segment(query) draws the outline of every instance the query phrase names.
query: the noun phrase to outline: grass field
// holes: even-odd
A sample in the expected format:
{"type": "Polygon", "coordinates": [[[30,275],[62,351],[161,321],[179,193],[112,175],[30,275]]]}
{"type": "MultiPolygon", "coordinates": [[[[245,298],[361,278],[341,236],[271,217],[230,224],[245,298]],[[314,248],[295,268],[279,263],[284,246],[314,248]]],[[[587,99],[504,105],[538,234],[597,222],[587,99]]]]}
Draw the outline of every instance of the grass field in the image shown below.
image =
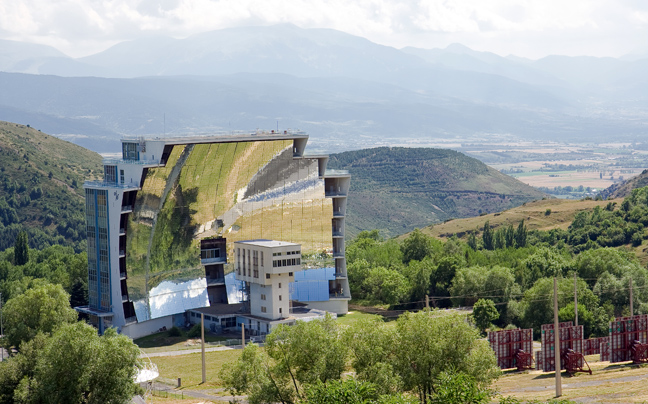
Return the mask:
{"type": "MultiPolygon", "coordinates": [[[[562,373],[562,398],[587,403],[643,403],[648,402],[648,392],[646,388],[648,381],[648,365],[613,364],[598,361],[598,355],[591,355],[586,357],[594,374],[579,373],[571,377],[562,373]]],[[[538,371],[529,371],[525,372],[506,372],[494,385],[502,395],[526,400],[537,399],[548,399],[555,396],[555,384],[554,373],[545,373],[538,371]]]]}
{"type": "Polygon", "coordinates": [[[206,383],[202,385],[202,369],[201,354],[197,353],[178,356],[158,357],[152,357],[151,361],[157,365],[160,376],[160,381],[175,385],[178,378],[182,378],[182,388],[192,390],[198,390],[222,388],[221,382],[218,376],[219,371],[225,363],[236,361],[242,352],[239,348],[221,351],[209,352],[205,353],[206,359],[206,383]]]}

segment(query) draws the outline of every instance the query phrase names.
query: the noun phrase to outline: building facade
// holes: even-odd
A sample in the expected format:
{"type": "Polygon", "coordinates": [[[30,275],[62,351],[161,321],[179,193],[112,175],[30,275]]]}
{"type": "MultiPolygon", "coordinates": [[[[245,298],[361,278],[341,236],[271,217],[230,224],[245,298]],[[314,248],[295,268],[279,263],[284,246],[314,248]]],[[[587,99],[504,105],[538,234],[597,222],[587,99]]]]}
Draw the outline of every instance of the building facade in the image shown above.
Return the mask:
{"type": "MultiPolygon", "coordinates": [[[[304,153],[309,136],[298,132],[258,132],[221,135],[166,138],[122,138],[122,159],[104,160],[104,179],[85,182],[88,253],[89,306],[76,309],[88,314],[101,333],[107,327],[116,327],[123,333],[135,337],[183,322],[187,310],[230,301],[223,280],[235,259],[235,243],[244,240],[273,239],[301,245],[299,257],[330,257],[319,265],[333,268],[334,277],[328,280],[329,293],[307,303],[310,307],[344,314],[350,298],[344,251],[344,225],[350,177],[348,173],[326,170],[328,156],[308,156],[304,153]]],[[[273,305],[272,314],[281,307],[273,305]]]]}

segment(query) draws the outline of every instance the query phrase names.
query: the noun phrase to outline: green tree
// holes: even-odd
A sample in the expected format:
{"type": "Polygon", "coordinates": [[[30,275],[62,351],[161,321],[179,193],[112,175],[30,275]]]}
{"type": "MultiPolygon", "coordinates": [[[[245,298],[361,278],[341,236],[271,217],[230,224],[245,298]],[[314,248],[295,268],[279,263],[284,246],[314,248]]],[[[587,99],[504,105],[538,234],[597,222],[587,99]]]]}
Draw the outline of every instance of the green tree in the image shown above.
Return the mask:
{"type": "Polygon", "coordinates": [[[479,330],[483,332],[492,325],[492,322],[498,319],[500,315],[495,306],[494,302],[489,299],[479,299],[473,307],[473,317],[475,321],[475,324],[479,330]]]}
{"type": "Polygon", "coordinates": [[[343,342],[336,321],[327,315],[325,319],[306,322],[298,322],[294,326],[280,325],[273,330],[266,338],[266,351],[280,369],[290,376],[296,397],[301,398],[303,385],[314,383],[318,380],[325,382],[329,380],[339,379],[344,369],[347,355],[347,347],[343,342]]]}
{"type": "Polygon", "coordinates": [[[20,231],[16,238],[14,249],[14,264],[18,266],[26,264],[29,260],[29,254],[28,237],[26,231],[20,231]]]}
{"type": "Polygon", "coordinates": [[[496,393],[482,383],[478,383],[474,378],[467,374],[459,372],[456,372],[451,369],[440,374],[437,382],[438,386],[431,397],[430,402],[434,404],[475,404],[488,403],[496,393]]]}
{"type": "Polygon", "coordinates": [[[268,355],[255,344],[251,343],[246,346],[238,360],[234,362],[226,363],[221,369],[218,376],[233,396],[247,395],[247,399],[250,404],[270,403],[279,402],[286,404],[294,402],[295,391],[290,384],[290,380],[287,373],[283,371],[272,363],[268,355]]]}
{"type": "Polygon", "coordinates": [[[447,371],[452,367],[455,371],[467,374],[475,379],[477,383],[488,384],[500,374],[494,354],[487,341],[481,339],[478,331],[466,322],[465,317],[457,314],[443,314],[438,311],[429,311],[425,310],[417,313],[406,313],[399,317],[396,325],[397,331],[395,363],[396,372],[401,376],[405,389],[416,392],[422,403],[426,403],[438,387],[438,381],[442,372],[447,371]]]}
{"type": "Polygon", "coordinates": [[[412,260],[420,261],[432,253],[433,250],[430,237],[426,235],[417,228],[404,240],[401,249],[403,256],[403,261],[407,263],[412,260]]]}
{"type": "Polygon", "coordinates": [[[38,359],[33,381],[30,385],[42,402],[79,404],[126,403],[130,401],[136,388],[133,380],[137,370],[139,350],[128,337],[117,334],[114,329],[108,329],[103,336],[98,336],[95,328],[82,322],[62,325],[48,340],[38,359]]]}
{"type": "Polygon", "coordinates": [[[18,347],[24,342],[28,341],[35,337],[38,332],[51,333],[60,325],[75,322],[77,318],[77,312],[69,306],[69,296],[60,285],[45,284],[28,290],[24,293],[8,300],[3,310],[5,337],[9,346],[18,347]]]}
{"type": "Polygon", "coordinates": [[[527,236],[528,232],[523,219],[519,224],[517,229],[515,233],[515,242],[517,247],[521,248],[526,247],[527,243],[527,236]]]}
{"type": "Polygon", "coordinates": [[[477,240],[476,236],[475,231],[473,231],[469,234],[467,243],[470,248],[474,251],[476,251],[478,247],[477,244],[477,240]]]}
{"type": "Polygon", "coordinates": [[[484,248],[488,250],[493,250],[494,248],[494,237],[492,229],[491,229],[489,221],[486,221],[484,225],[482,237],[482,240],[484,248]]]}
{"type": "Polygon", "coordinates": [[[370,382],[375,385],[379,394],[389,394],[402,390],[402,379],[395,371],[396,349],[396,331],[394,327],[386,327],[381,317],[376,316],[360,320],[345,330],[344,340],[350,351],[351,363],[359,380],[370,382]]]}

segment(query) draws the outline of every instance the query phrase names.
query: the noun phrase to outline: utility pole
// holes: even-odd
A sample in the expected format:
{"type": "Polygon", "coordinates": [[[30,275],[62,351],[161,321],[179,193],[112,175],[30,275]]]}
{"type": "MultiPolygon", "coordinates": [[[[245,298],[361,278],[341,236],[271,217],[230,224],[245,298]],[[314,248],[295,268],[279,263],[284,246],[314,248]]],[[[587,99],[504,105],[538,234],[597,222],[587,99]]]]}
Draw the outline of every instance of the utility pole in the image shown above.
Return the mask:
{"type": "Polygon", "coordinates": [[[559,328],[558,309],[558,305],[557,280],[558,279],[554,278],[554,331],[555,371],[555,383],[556,397],[562,396],[561,373],[560,348],[560,335],[559,328]]]}
{"type": "Polygon", "coordinates": [[[426,294],[425,299],[426,309],[428,309],[428,311],[430,307],[429,302],[429,295],[426,294]]]}
{"type": "MultiPolygon", "coordinates": [[[[0,291],[0,336],[4,336],[3,329],[3,319],[2,315],[3,312],[2,307],[3,309],[2,298],[2,294],[0,291]]],[[[0,362],[4,361],[4,348],[0,346],[0,362]]]]}
{"type": "Polygon", "coordinates": [[[630,307],[630,316],[634,316],[633,303],[633,282],[631,277],[629,280],[629,289],[630,307]]]}
{"type": "Polygon", "coordinates": [[[201,346],[202,356],[202,383],[205,384],[206,382],[206,375],[205,354],[205,346],[204,325],[204,313],[201,313],[201,336],[202,342],[201,346]]]}
{"type": "Polygon", "coordinates": [[[577,289],[577,275],[578,274],[574,273],[574,298],[575,322],[575,326],[578,326],[578,308],[577,289]]]}

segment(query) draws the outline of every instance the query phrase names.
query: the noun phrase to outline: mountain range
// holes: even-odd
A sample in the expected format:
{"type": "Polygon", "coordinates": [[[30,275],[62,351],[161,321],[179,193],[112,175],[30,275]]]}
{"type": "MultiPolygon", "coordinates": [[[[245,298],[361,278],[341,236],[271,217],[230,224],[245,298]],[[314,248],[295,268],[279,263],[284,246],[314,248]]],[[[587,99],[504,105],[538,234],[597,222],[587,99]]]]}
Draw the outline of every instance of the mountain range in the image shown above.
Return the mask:
{"type": "Polygon", "coordinates": [[[117,146],[116,140],[123,135],[196,133],[261,128],[299,128],[311,134],[311,143],[323,151],[349,150],[372,146],[439,140],[499,138],[586,141],[617,139],[641,141],[644,130],[645,107],[648,103],[648,59],[635,60],[607,58],[552,56],[534,60],[475,51],[456,43],[444,49],[393,48],[331,29],[304,29],[288,24],[265,27],[241,27],[201,33],[183,39],[153,37],[120,43],[104,51],[81,58],[71,58],[48,46],[0,40],[0,119],[22,122],[99,151],[106,151],[117,146]]]}

